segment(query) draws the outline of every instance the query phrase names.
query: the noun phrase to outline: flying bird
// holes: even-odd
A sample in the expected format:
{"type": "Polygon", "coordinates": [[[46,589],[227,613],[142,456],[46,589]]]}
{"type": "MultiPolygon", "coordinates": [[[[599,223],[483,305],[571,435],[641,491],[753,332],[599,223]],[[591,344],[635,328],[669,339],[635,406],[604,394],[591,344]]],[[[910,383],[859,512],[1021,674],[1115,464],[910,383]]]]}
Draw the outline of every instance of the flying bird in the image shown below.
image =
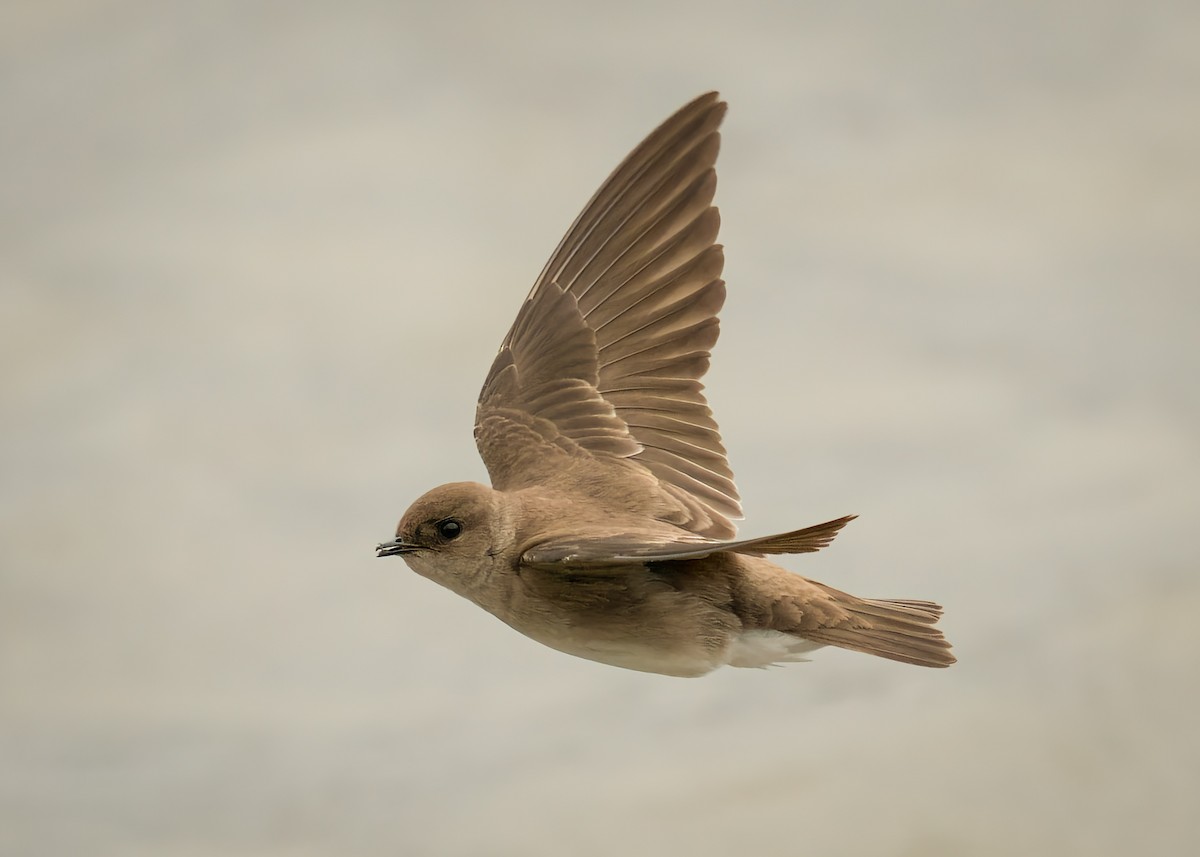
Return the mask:
{"type": "Polygon", "coordinates": [[[936,623],[943,608],[929,601],[860,598],[786,570],[766,557],[817,551],[826,546],[854,515],[772,536],[738,540],[733,520],[742,519],[739,495],[701,382],[719,331],[718,313],[726,297],[718,210],[713,205],[720,126],[727,105],[710,92],[679,109],[631,152],[597,191],[557,247],[523,303],[486,376],[478,401],[474,436],[493,485],[463,482],[440,485],[416,500],[402,516],[394,538],[377,546],[377,556],[401,556],[412,570],[467,598],[531,639],[571,655],[634,670],[677,676],[700,676],[721,666],[756,667],[802,660],[819,647],[834,646],[921,666],[945,667],[956,661],[936,623]]]}

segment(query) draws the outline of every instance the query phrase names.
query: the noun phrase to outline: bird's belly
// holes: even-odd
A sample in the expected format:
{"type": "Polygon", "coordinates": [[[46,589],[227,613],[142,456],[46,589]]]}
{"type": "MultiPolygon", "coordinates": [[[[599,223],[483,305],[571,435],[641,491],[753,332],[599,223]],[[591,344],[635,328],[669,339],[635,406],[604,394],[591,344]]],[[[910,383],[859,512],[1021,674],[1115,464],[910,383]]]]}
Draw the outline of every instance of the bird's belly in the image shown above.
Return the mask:
{"type": "Polygon", "coordinates": [[[692,575],[686,566],[669,574],[633,566],[625,573],[568,576],[560,572],[543,573],[531,569],[521,574],[522,585],[495,615],[523,634],[563,653],[627,669],[682,677],[700,676],[728,662],[729,648],[742,628],[740,620],[726,606],[730,596],[718,575],[692,575]]]}
{"type": "Polygon", "coordinates": [[[724,665],[747,668],[762,668],[777,664],[808,661],[807,655],[823,645],[789,634],[767,630],[744,631],[734,636],[722,647],[705,646],[701,641],[648,641],[631,638],[616,639],[607,637],[567,633],[534,635],[522,630],[526,635],[556,650],[578,657],[627,669],[681,677],[698,677],[724,665]]]}
{"type": "Polygon", "coordinates": [[[522,634],[544,645],[570,655],[626,669],[682,677],[701,676],[726,663],[729,641],[693,633],[679,633],[682,629],[674,628],[675,633],[665,634],[662,628],[621,628],[602,625],[590,627],[576,624],[549,625],[542,623],[528,625],[509,619],[504,620],[522,634]]]}
{"type": "Polygon", "coordinates": [[[553,640],[538,640],[544,644],[570,655],[626,669],[682,677],[695,677],[703,675],[725,663],[724,655],[715,655],[699,646],[677,646],[647,645],[637,640],[569,639],[560,638],[553,640]]]}

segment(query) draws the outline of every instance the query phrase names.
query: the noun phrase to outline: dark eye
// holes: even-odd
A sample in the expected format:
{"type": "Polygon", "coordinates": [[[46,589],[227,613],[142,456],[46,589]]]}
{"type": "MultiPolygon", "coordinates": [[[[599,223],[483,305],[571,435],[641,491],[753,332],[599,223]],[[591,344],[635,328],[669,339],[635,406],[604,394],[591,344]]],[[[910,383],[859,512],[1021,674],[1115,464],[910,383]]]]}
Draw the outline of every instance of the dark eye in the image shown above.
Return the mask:
{"type": "Polygon", "coordinates": [[[436,523],[436,528],[438,533],[443,539],[448,541],[456,538],[461,534],[463,527],[461,522],[455,519],[445,519],[436,523]]]}

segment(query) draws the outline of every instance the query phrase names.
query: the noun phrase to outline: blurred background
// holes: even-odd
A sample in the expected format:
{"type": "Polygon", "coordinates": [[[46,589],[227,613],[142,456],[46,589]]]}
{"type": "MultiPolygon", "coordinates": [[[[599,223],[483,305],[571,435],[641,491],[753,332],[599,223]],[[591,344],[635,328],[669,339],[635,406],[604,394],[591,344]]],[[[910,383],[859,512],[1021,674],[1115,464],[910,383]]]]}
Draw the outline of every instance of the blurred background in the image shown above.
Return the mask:
{"type": "Polygon", "coordinates": [[[1197,481],[1200,477],[1200,109],[1200,7],[1193,3],[484,3],[63,2],[6,3],[0,16],[0,854],[11,855],[729,855],[1106,855],[1195,853],[1199,847],[1197,481]],[[686,680],[622,671],[546,650],[374,550],[412,499],[442,481],[486,478],[470,437],[476,391],[522,297],[574,215],[621,157],[680,104],[713,87],[728,99],[719,192],[730,291],[708,388],[745,501],[744,535],[772,533],[850,513],[861,515],[827,552],[789,560],[796,571],[865,596],[937,599],[960,664],[929,672],[830,649],[805,664],[686,680]]]}

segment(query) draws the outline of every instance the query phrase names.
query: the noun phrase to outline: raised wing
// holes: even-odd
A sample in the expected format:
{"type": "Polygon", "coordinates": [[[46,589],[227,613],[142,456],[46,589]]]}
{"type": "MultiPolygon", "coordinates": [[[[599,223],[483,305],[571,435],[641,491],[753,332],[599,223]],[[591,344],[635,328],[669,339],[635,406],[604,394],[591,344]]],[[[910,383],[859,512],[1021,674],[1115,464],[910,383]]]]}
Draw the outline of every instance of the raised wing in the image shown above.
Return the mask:
{"type": "Polygon", "coordinates": [[[700,383],[719,332],[717,316],[725,297],[717,208],[712,206],[720,124],[727,106],[711,92],[686,105],[642,142],[603,184],[560,243],[526,299],[491,368],[480,395],[474,436],[495,488],[509,490],[554,482],[598,496],[620,496],[624,508],[640,508],[707,538],[732,537],[741,510],[723,445],[700,383]]]}
{"type": "Polygon", "coordinates": [[[806,553],[817,551],[828,545],[842,528],[857,516],[851,515],[810,527],[782,534],[739,541],[720,541],[700,537],[682,538],[633,533],[621,533],[596,538],[564,537],[541,543],[526,551],[520,559],[523,565],[546,569],[577,570],[602,570],[609,567],[627,567],[633,563],[660,562],[701,558],[721,551],[753,555],[806,553]]]}

